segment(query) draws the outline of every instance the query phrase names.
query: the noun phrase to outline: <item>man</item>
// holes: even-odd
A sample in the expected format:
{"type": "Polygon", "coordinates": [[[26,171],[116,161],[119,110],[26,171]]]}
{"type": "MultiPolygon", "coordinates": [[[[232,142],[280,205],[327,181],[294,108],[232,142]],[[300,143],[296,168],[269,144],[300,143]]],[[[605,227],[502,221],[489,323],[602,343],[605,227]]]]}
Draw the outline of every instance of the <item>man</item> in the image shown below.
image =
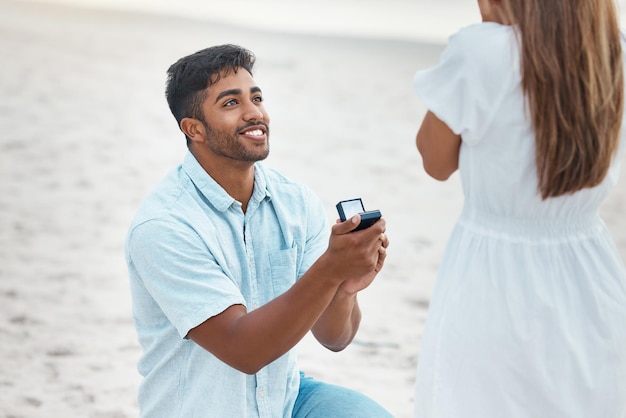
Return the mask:
{"type": "Polygon", "coordinates": [[[255,57],[250,51],[231,44],[206,49],[180,59],[169,68],[166,94],[169,106],[187,140],[188,152],[181,166],[167,176],[146,199],[131,225],[126,244],[135,324],[144,353],[137,367],[144,378],[138,397],[142,417],[360,417],[389,417],[389,413],[372,400],[356,392],[307,378],[298,370],[293,347],[311,330],[318,341],[332,351],[342,350],[353,340],[361,318],[356,294],[371,283],[384,264],[388,243],[383,219],[367,229],[351,232],[359,224],[359,215],[332,227],[329,237],[324,208],[311,191],[259,163],[269,154],[269,117],[263,106],[263,94],[251,75],[255,57]]]}

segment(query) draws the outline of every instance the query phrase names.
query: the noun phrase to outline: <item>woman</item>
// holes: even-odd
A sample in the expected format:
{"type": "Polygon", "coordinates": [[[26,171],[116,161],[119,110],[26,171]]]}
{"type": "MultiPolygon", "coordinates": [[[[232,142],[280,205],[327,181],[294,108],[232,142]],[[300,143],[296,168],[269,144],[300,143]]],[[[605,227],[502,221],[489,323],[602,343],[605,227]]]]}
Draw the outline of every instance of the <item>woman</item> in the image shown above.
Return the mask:
{"type": "Polygon", "coordinates": [[[619,31],[616,7],[612,0],[478,0],[483,22],[463,29],[452,37],[437,66],[417,73],[413,83],[428,111],[415,139],[427,173],[443,181],[459,168],[465,199],[463,211],[450,237],[438,275],[420,351],[415,394],[415,417],[546,418],[603,418],[626,417],[626,269],[597,210],[616,180],[626,144],[624,132],[623,38],[619,31]]]}

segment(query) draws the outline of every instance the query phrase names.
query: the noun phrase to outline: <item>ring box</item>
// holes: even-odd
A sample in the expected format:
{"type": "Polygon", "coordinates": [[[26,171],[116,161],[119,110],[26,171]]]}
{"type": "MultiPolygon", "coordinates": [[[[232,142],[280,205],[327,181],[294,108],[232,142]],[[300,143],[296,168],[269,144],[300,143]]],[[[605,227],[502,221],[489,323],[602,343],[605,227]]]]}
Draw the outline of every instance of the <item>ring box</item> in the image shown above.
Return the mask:
{"type": "Polygon", "coordinates": [[[364,229],[372,225],[381,218],[382,214],[379,210],[366,211],[361,198],[357,198],[353,199],[345,200],[339,202],[336,206],[339,216],[342,221],[345,221],[358,213],[361,218],[361,223],[352,231],[356,231],[364,229]]]}

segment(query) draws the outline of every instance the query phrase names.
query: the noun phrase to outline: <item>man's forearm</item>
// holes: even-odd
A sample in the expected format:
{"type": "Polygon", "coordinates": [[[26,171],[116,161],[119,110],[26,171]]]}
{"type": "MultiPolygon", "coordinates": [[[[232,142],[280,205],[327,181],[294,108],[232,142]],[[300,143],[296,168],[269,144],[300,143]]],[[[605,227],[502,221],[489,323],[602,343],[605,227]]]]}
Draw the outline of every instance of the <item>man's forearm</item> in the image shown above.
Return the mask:
{"type": "Polygon", "coordinates": [[[299,342],[333,303],[337,295],[340,281],[327,279],[329,269],[317,262],[290,290],[263,306],[250,312],[240,305],[232,306],[218,316],[209,319],[189,332],[190,338],[226,363],[243,372],[252,374],[284,354],[299,342]]]}
{"type": "Polygon", "coordinates": [[[357,295],[343,292],[340,288],[331,302],[312,329],[313,334],[319,342],[332,351],[341,351],[349,345],[355,336],[360,324],[361,318],[361,312],[358,304],[357,295]]]}

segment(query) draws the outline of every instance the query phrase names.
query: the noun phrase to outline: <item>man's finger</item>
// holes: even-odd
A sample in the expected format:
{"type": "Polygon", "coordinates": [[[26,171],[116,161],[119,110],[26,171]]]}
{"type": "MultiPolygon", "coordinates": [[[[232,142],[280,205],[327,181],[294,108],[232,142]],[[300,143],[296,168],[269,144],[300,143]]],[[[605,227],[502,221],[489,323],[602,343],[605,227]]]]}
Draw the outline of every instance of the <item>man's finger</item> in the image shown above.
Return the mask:
{"type": "Polygon", "coordinates": [[[360,221],[360,215],[356,214],[349,219],[344,222],[339,223],[333,226],[333,230],[338,234],[346,234],[352,231],[359,225],[360,221]]]}

